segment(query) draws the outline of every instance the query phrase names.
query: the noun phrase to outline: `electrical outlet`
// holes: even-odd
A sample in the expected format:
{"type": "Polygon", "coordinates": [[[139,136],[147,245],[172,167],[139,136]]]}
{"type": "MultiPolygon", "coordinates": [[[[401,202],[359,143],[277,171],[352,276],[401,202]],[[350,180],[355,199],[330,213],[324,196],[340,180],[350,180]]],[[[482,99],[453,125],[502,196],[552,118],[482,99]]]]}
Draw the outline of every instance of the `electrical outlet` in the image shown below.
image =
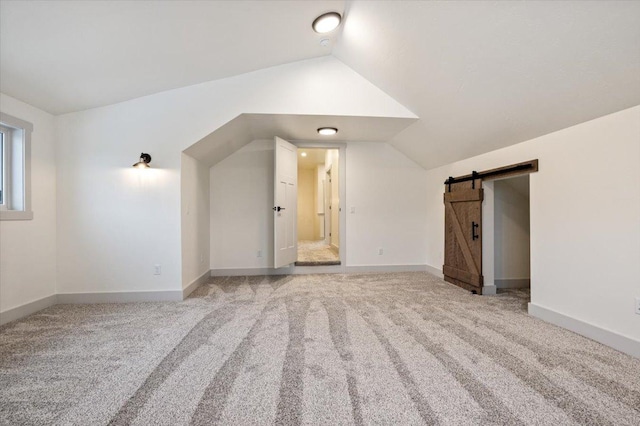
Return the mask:
{"type": "Polygon", "coordinates": [[[155,264],[154,267],[154,275],[161,275],[161,265],[157,264],[155,264]]]}
{"type": "Polygon", "coordinates": [[[640,315],[640,297],[637,297],[635,300],[635,313],[639,315],[640,315]]]}
{"type": "Polygon", "coordinates": [[[383,252],[383,248],[379,248],[378,251],[378,255],[383,255],[384,251],[383,252]]]}
{"type": "Polygon", "coordinates": [[[256,256],[259,258],[263,257],[262,256],[262,250],[257,250],[256,256]]]}
{"type": "Polygon", "coordinates": [[[355,208],[353,205],[350,210],[351,213],[354,214],[355,214],[355,208]]]}

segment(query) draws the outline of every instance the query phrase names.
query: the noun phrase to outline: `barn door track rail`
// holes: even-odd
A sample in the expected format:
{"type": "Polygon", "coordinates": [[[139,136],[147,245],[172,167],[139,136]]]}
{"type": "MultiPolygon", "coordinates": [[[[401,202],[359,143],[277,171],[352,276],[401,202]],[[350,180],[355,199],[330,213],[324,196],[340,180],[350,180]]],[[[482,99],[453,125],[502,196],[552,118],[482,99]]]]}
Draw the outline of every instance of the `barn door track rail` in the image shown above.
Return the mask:
{"type": "Polygon", "coordinates": [[[448,192],[451,192],[451,184],[469,181],[472,181],[472,189],[475,189],[475,181],[479,179],[484,180],[490,180],[505,177],[512,175],[531,173],[538,171],[538,159],[528,161],[504,167],[498,168],[480,172],[473,171],[471,174],[454,178],[450,176],[444,183],[448,186],[448,192]]]}

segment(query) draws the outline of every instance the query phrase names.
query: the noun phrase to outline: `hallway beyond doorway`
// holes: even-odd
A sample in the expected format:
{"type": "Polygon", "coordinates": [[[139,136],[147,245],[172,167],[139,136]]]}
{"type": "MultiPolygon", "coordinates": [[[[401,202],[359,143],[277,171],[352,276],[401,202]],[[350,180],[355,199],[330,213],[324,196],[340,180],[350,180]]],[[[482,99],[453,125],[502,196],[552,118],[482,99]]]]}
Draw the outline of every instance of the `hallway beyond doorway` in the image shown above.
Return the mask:
{"type": "Polygon", "coordinates": [[[327,244],[324,240],[311,241],[307,240],[298,241],[298,257],[295,263],[296,266],[316,266],[339,265],[341,264],[336,249],[327,244]]]}

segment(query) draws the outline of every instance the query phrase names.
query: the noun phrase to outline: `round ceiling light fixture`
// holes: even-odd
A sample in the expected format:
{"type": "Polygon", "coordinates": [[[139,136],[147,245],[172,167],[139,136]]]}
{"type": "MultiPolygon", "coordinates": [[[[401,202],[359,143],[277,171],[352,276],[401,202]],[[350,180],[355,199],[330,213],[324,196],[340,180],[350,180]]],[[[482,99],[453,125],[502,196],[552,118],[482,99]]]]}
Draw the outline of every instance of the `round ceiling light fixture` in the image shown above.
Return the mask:
{"type": "Polygon", "coordinates": [[[323,128],[318,128],[317,131],[320,135],[326,136],[330,136],[335,135],[338,131],[338,129],[333,127],[321,127],[323,128]]]}
{"type": "Polygon", "coordinates": [[[313,21],[312,27],[314,31],[321,34],[331,32],[340,25],[341,19],[341,15],[336,12],[330,12],[322,15],[317,18],[313,21]]]}
{"type": "Polygon", "coordinates": [[[307,153],[305,152],[301,152],[301,154],[299,154],[303,157],[306,157],[307,155],[307,153]]]}

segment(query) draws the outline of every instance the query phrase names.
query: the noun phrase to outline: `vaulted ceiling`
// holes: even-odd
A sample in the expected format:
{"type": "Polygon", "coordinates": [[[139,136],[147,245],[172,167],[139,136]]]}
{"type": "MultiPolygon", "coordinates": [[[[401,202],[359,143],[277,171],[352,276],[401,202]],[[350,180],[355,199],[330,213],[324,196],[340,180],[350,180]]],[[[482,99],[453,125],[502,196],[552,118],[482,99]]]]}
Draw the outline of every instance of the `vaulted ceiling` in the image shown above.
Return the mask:
{"type": "Polygon", "coordinates": [[[412,111],[420,119],[390,138],[390,143],[427,169],[520,142],[640,103],[640,1],[544,2],[295,1],[165,2],[110,1],[105,2],[19,1],[1,0],[0,5],[0,91],[55,114],[86,109],[286,63],[326,55],[333,55],[412,111]],[[343,26],[326,38],[315,33],[309,27],[316,15],[333,10],[344,13],[343,26]],[[319,45],[322,38],[330,39],[327,47],[319,45]]]}

